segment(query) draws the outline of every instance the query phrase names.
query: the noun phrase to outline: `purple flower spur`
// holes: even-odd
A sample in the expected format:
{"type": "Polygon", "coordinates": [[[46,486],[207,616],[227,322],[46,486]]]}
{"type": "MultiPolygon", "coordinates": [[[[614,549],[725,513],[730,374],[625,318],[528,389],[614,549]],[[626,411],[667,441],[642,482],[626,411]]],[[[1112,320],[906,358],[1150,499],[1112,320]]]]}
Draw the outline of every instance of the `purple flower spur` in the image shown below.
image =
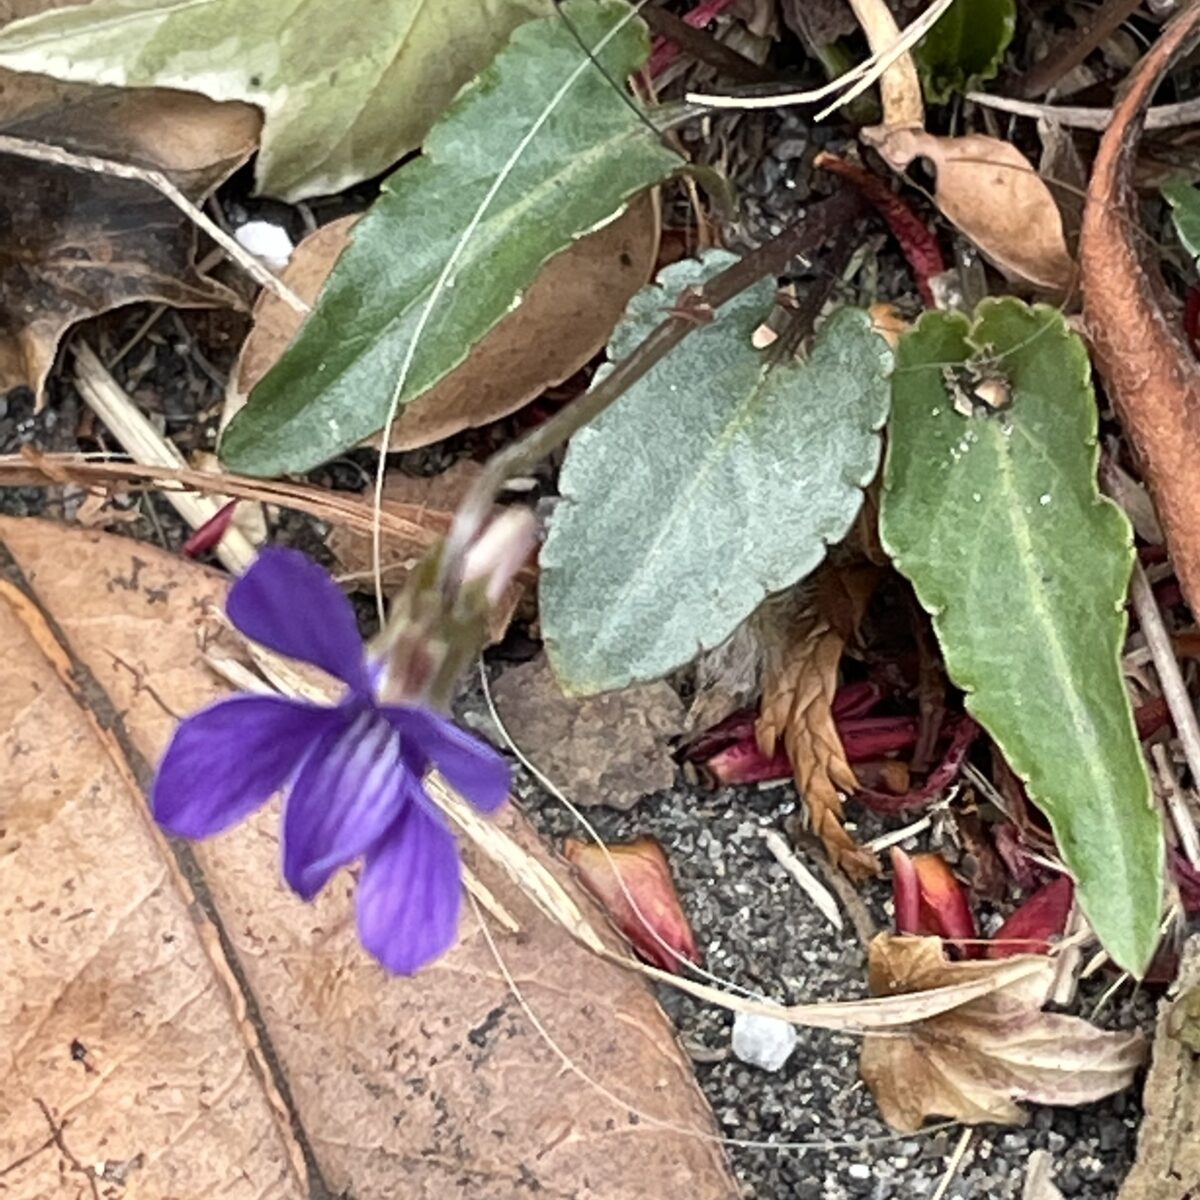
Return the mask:
{"type": "Polygon", "coordinates": [[[299,552],[274,548],[265,550],[230,590],[226,610],[233,624],[249,638],[277,652],[321,668],[348,685],[341,702],[325,706],[274,696],[242,695],[223,700],[181,721],[159,769],[153,792],[154,816],[167,833],[201,839],[225,830],[254,812],[275,792],[287,788],[281,839],[283,876],[301,898],[312,899],[339,868],[360,858],[364,865],[357,893],[357,924],[362,943],[388,970],[410,974],[448,950],[455,940],[463,889],[457,841],[422,783],[431,765],[476,808],[491,813],[507,798],[510,770],[498,753],[435,712],[421,706],[381,703],[373,686],[380,673],[366,657],[350,603],[326,572],[299,552]]]}

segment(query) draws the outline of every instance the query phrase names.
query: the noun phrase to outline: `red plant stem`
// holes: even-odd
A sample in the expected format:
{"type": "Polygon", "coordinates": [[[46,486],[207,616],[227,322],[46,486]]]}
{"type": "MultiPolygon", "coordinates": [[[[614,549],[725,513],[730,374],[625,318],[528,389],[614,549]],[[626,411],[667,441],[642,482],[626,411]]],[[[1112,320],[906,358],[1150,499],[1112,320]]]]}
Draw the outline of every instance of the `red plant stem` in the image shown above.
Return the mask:
{"type": "Polygon", "coordinates": [[[950,743],[940,763],[922,787],[898,796],[870,789],[859,789],[854,796],[875,811],[885,813],[899,813],[928,804],[956,778],[971,747],[979,733],[979,728],[971,718],[962,715],[953,723],[950,743]]]}
{"type": "Polygon", "coordinates": [[[182,552],[186,557],[195,558],[216,547],[227,532],[239,501],[231,500],[220,508],[212,517],[193,532],[183,545],[182,552]]]}
{"type": "Polygon", "coordinates": [[[845,178],[875,207],[885,221],[909,263],[919,292],[928,308],[934,306],[931,278],[944,272],[948,268],[935,234],[917,215],[904,199],[890,190],[886,183],[859,165],[823,151],[814,161],[816,166],[845,178]]]}

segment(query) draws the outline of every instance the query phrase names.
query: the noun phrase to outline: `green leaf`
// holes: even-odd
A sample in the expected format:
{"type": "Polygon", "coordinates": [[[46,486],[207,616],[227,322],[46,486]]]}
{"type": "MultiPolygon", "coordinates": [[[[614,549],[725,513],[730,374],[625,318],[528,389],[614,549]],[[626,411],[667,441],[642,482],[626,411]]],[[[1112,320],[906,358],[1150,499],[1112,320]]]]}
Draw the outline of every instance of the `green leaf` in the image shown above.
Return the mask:
{"type": "Polygon", "coordinates": [[[1124,603],[1133,560],[1132,532],[1122,512],[1097,491],[1097,415],[1086,349],[1056,309],[1006,299],[983,302],[973,325],[965,316],[928,313],[901,342],[897,358],[881,514],[881,540],[932,616],[950,676],[966,693],[967,708],[987,729],[1050,821],[1063,857],[1076,879],[1081,906],[1113,960],[1137,975],[1145,969],[1157,943],[1163,883],[1163,830],[1156,812],[1120,666],[1126,627],[1124,603]],[[1012,403],[995,408],[972,397],[979,371],[993,400],[1007,386],[1012,403]]]}
{"type": "Polygon", "coordinates": [[[1186,251],[1196,260],[1200,261],[1200,190],[1182,178],[1170,181],[1162,186],[1161,193],[1171,207],[1173,220],[1177,234],[1186,251]]]}
{"type": "Polygon", "coordinates": [[[1016,18],[1016,0],[956,0],[916,47],[914,53],[926,96],[931,103],[945,103],[953,94],[968,91],[995,77],[1014,34],[1016,18]]]}
{"type": "Polygon", "coordinates": [[[627,199],[683,166],[679,156],[662,147],[655,132],[611,82],[637,71],[650,50],[646,29],[623,0],[569,0],[566,10],[584,42],[597,50],[607,76],[587,58],[565,21],[557,16],[523,25],[491,67],[463,93],[427,138],[424,154],[386,180],[382,195],[359,224],[296,340],[252,393],[248,404],[229,424],[220,453],[231,470],[267,476],[309,469],[382,428],[407,356],[412,354],[400,398],[401,405],[415,399],[461,363],[480,339],[513,309],[546,260],[621,211],[627,199]],[[457,263],[443,286],[438,286],[452,258],[457,263]]]}
{"type": "Polygon", "coordinates": [[[519,23],[554,12],[551,0],[125,0],[93,0],[89,4],[56,9],[8,25],[0,35],[0,66],[66,79],[134,87],[159,86],[201,92],[217,100],[241,100],[262,107],[265,117],[257,176],[259,190],[291,200],[336,191],[386,170],[419,143],[462,85],[484,68],[519,23]]]}
{"type": "MultiPolygon", "coordinates": [[[[714,323],[698,330],[572,441],[560,476],[561,495],[541,557],[541,622],[552,664],[570,690],[589,694],[660,676],[724,640],[766,596],[803,578],[823,559],[826,547],[844,537],[861,506],[863,488],[877,472],[880,429],[887,415],[891,354],[863,311],[844,308],[827,320],[805,362],[779,362],[753,347],[750,338],[771,307],[775,282],[766,279],[722,307],[714,323]]],[[[706,279],[735,260],[724,252],[673,265],[635,297],[609,348],[614,361],[624,357],[657,325],[685,287],[706,279]]]]}

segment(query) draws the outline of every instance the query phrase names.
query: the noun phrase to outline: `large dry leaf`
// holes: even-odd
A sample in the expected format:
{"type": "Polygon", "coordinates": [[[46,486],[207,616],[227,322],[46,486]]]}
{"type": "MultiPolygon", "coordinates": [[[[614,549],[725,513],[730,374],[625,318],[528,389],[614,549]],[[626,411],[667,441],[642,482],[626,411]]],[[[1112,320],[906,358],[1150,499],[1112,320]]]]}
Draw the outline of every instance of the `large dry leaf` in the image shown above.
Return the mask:
{"type": "MultiPolygon", "coordinates": [[[[545,266],[516,309],[479,342],[463,364],[427,392],[403,408],[393,427],[388,448],[397,451],[424,446],[508,415],[552,385],[562,382],[590,360],[605,344],[632,295],[650,278],[660,240],[657,202],[648,195],[632,202],[623,215],[568,248],[545,266]]],[[[254,311],[255,324],[231,378],[227,417],[243,406],[252,389],[278,359],[301,325],[300,314],[270,293],[261,294],[254,311]]],[[[313,302],[349,239],[356,217],[343,218],[319,229],[301,243],[282,276],[302,298],[313,302]]]]}
{"type": "Polygon", "coordinates": [[[658,681],[586,698],[565,696],[544,654],[504,673],[494,687],[497,709],[517,745],[574,803],[585,806],[600,805],[627,810],[646,794],[671,787],[675,781],[675,766],[670,753],[670,740],[681,732],[684,718],[682,702],[667,683],[658,681]]]}
{"type": "Polygon", "coordinates": [[[1194,611],[1200,611],[1200,490],[1195,485],[1196,458],[1200,440],[1200,370],[1160,271],[1158,249],[1139,232],[1133,177],[1145,112],[1162,79],[1178,56],[1191,48],[1200,29],[1200,5],[1188,5],[1147,53],[1131,74],[1100,145],[1089,186],[1080,245],[1081,282],[1087,331],[1106,390],[1131,438],[1156,505],[1183,591],[1194,611]]]}
{"type": "Polygon", "coordinates": [[[1014,145],[981,134],[945,139],[918,129],[887,129],[871,138],[892,168],[903,171],[918,156],[930,160],[936,173],[935,200],[940,210],[975,246],[1007,276],[1056,292],[1068,290],[1075,268],[1066,244],[1062,218],[1051,191],[1030,162],[1014,145]]]}
{"type": "Polygon", "coordinates": [[[768,641],[761,708],[755,731],[761,752],[769,759],[782,743],[791,764],[796,786],[807,807],[813,830],[820,838],[831,860],[858,879],[879,871],[876,855],[858,844],[842,824],[843,807],[840,792],[853,792],[860,785],[847,759],[832,713],[842,652],[847,641],[859,624],[877,577],[876,572],[844,572],[833,566],[822,571],[806,605],[789,618],[781,636],[768,641]]]}
{"type": "Polygon", "coordinates": [[[1200,1125],[1200,1058],[1196,1040],[1200,1033],[1200,939],[1194,937],[1186,944],[1172,996],[1161,1003],[1153,1050],[1153,1058],[1144,1089],[1144,1118],[1139,1131],[1137,1157],[1119,1195],[1119,1200],[1193,1200],[1200,1192],[1200,1143],[1195,1134],[1200,1125]]]}
{"type": "MultiPolygon", "coordinates": [[[[222,694],[194,642],[197,619],[223,596],[223,578],[146,546],[109,536],[5,518],[0,537],[15,563],[2,573],[30,590],[30,601],[6,582],[0,595],[5,788],[0,795],[0,1063],[0,1170],[12,1200],[89,1194],[89,1172],[126,1172],[126,1197],[299,1197],[352,1194],[356,1200],[508,1199],[520,1193],[626,1200],[648,1194],[730,1200],[738,1194],[716,1145],[655,1128],[596,1094],[536,1035],[511,997],[473,921],[465,920],[459,947],[416,979],[389,978],[357,947],[346,876],[314,905],[304,905],[278,885],[277,810],[211,842],[169,851],[146,819],[147,764],[158,758],[180,714],[222,694]],[[55,1121],[77,1167],[55,1146],[48,1121],[55,1121]]],[[[499,943],[529,1002],[573,1061],[616,1093],[658,1117],[710,1137],[713,1124],[668,1023],[642,981],[583,952],[489,866],[476,862],[476,870],[524,929],[499,943]]],[[[545,860],[524,820],[510,812],[506,826],[545,860]]]]}
{"type": "MultiPolygon", "coordinates": [[[[40,399],[62,335],[75,321],[143,299],[187,308],[237,303],[233,294],[198,275],[194,268],[195,229],[179,209],[147,184],[3,154],[0,158],[0,392],[23,385],[31,387],[40,399]]],[[[0,129],[7,135],[48,143],[70,151],[163,171],[191,199],[199,201],[249,157],[257,143],[262,118],[253,107],[240,104],[217,104],[202,96],[163,91],[125,91],[61,84],[41,78],[4,72],[0,74],[0,129]]]]}
{"type": "MultiPolygon", "coordinates": [[[[916,1022],[906,1031],[865,1037],[860,1058],[860,1071],[889,1125],[903,1132],[916,1131],[927,1117],[940,1116],[971,1123],[1023,1124],[1026,1116],[1017,1101],[1064,1105],[1087,1104],[1128,1086],[1146,1054],[1142,1035],[1102,1031],[1081,1018],[1040,1011],[1053,985],[1057,965],[1049,958],[1040,958],[1041,966],[952,1011],[916,1022]]],[[[1031,959],[948,962],[939,938],[897,938],[882,934],[872,942],[869,954],[869,983],[874,996],[920,993],[933,988],[983,980],[1007,964],[1031,959]]]]}

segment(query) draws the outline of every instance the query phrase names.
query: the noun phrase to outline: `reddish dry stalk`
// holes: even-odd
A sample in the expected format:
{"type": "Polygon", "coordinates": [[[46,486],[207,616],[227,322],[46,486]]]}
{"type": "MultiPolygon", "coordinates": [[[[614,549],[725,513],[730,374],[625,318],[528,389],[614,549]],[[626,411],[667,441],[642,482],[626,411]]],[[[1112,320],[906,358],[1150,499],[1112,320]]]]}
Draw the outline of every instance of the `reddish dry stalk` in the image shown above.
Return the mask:
{"type": "Polygon", "coordinates": [[[910,265],[918,290],[927,306],[934,307],[931,279],[947,269],[937,237],[901,196],[891,191],[885,182],[858,165],[827,152],[821,152],[814,161],[814,165],[846,179],[876,208],[888,226],[910,265]]]}
{"type": "Polygon", "coordinates": [[[1159,514],[1184,594],[1194,612],[1200,612],[1200,491],[1194,484],[1200,441],[1200,372],[1148,243],[1138,235],[1132,222],[1137,209],[1133,178],[1138,142],[1146,110],[1166,71],[1200,39],[1200,4],[1192,4],[1177,16],[1133,71],[1099,147],[1088,192],[1080,245],[1080,270],[1086,325],[1097,365],[1111,398],[1137,452],[1159,514]]]}

